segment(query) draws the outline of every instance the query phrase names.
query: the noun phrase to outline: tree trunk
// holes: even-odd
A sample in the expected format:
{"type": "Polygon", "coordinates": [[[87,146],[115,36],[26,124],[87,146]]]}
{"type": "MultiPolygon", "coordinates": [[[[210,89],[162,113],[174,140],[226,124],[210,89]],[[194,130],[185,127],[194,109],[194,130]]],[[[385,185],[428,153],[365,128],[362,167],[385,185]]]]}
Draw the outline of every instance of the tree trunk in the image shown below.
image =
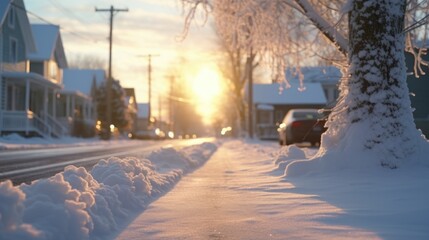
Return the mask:
{"type": "Polygon", "coordinates": [[[375,154],[374,157],[379,160],[381,165],[395,169],[402,161],[410,158],[424,142],[419,132],[415,127],[406,79],[406,75],[404,51],[405,44],[404,35],[404,19],[406,7],[406,0],[353,0],[349,15],[349,66],[348,73],[340,85],[341,95],[337,105],[331,115],[328,123],[329,129],[323,138],[322,151],[328,151],[334,149],[341,151],[347,151],[358,146],[363,148],[358,150],[375,154]]]}

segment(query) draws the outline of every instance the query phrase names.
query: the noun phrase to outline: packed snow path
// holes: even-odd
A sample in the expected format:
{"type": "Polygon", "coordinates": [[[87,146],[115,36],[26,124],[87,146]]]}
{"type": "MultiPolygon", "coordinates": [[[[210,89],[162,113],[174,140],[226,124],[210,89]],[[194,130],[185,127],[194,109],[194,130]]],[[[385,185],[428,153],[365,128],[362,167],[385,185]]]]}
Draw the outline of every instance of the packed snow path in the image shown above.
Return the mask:
{"type": "MultiPolygon", "coordinates": [[[[259,142],[255,144],[233,141],[224,143],[207,163],[199,169],[183,178],[173,190],[153,203],[126,228],[117,238],[122,240],[137,239],[335,239],[383,239],[367,229],[352,227],[338,221],[322,221],[327,218],[340,215],[343,210],[321,200],[316,195],[297,193],[295,187],[281,176],[281,170],[273,171],[273,152],[278,152],[278,147],[273,144],[264,146],[259,142]]],[[[307,150],[310,155],[312,150],[307,150]]]]}

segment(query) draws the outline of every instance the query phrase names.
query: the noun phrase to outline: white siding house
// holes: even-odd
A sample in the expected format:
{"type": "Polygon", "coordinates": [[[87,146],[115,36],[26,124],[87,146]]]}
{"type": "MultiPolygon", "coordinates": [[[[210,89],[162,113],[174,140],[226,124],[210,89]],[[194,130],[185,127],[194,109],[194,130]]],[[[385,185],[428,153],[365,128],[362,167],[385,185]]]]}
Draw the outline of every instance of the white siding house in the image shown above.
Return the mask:
{"type": "Polygon", "coordinates": [[[97,120],[96,107],[94,95],[96,87],[106,80],[106,75],[104,70],[100,69],[64,69],[63,76],[64,89],[58,94],[58,103],[59,107],[57,111],[57,117],[62,124],[67,126],[72,135],[83,137],[89,137],[93,134],[92,132],[95,128],[97,120]],[[81,129],[75,129],[77,128],[83,128],[81,129]]]}
{"type": "Polygon", "coordinates": [[[34,57],[40,54],[39,50],[44,50],[41,45],[45,44],[44,39],[39,39],[33,35],[33,31],[31,27],[25,10],[25,6],[23,0],[2,0],[0,4],[0,134],[5,134],[16,132],[26,136],[31,136],[36,135],[48,137],[54,136],[58,137],[65,134],[64,129],[55,119],[55,105],[56,93],[62,86],[60,68],[67,65],[65,60],[64,53],[59,35],[59,30],[53,37],[57,39],[53,43],[51,54],[49,59],[35,59],[34,57]],[[48,62],[56,68],[49,68],[53,72],[55,71],[60,74],[54,77],[45,71],[34,71],[31,63],[38,62],[44,67],[48,62]],[[64,58],[60,58],[61,54],[64,58]]]}

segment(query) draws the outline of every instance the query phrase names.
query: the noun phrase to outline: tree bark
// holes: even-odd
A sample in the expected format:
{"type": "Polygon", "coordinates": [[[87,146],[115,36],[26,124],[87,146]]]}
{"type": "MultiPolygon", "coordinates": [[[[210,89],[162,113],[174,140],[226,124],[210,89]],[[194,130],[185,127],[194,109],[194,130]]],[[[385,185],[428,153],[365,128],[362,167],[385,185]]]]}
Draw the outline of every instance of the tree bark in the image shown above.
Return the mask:
{"type": "Polygon", "coordinates": [[[362,145],[365,150],[373,150],[379,160],[381,165],[392,168],[397,168],[401,161],[409,158],[417,149],[417,141],[422,138],[415,127],[406,79],[405,58],[404,54],[405,42],[403,31],[406,6],[406,0],[354,0],[349,16],[349,64],[348,75],[341,85],[341,97],[331,117],[329,125],[333,128],[328,130],[328,134],[341,136],[333,141],[327,135],[328,145],[334,142],[339,145],[346,143],[362,145]]]}

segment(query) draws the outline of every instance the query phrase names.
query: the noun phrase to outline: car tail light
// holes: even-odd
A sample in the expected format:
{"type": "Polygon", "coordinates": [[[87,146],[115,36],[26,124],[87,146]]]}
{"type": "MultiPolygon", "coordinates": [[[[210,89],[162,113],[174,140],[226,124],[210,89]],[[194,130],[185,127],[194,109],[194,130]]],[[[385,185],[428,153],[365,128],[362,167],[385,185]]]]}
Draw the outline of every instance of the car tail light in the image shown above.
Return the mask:
{"type": "Polygon", "coordinates": [[[303,125],[303,123],[299,121],[296,121],[292,122],[291,126],[294,127],[299,127],[303,125]]]}

